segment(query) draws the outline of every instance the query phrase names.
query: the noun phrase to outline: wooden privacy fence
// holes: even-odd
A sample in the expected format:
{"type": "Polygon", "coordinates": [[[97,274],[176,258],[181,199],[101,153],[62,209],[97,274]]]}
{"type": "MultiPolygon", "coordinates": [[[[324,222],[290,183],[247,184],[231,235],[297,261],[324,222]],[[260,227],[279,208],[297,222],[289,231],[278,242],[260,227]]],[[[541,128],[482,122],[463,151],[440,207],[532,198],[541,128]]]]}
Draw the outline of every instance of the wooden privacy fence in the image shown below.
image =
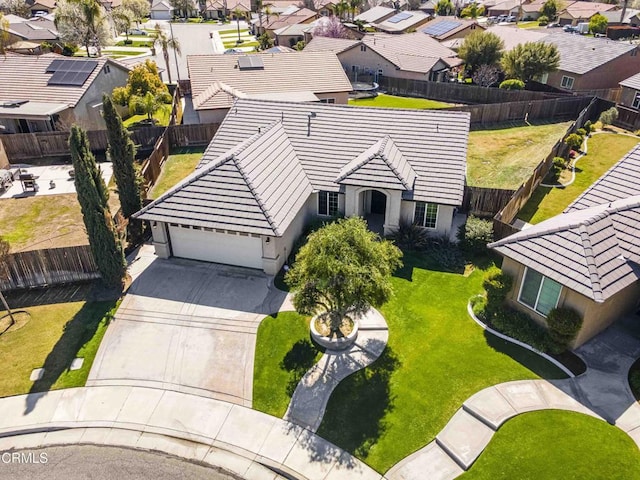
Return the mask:
{"type": "Polygon", "coordinates": [[[464,210],[475,216],[484,217],[492,217],[506,205],[516,190],[467,186],[465,190],[464,210]]]}
{"type": "Polygon", "coordinates": [[[3,145],[1,141],[0,142],[0,169],[4,169],[9,168],[9,160],[3,145]]]}
{"type": "Polygon", "coordinates": [[[506,204],[494,217],[494,239],[498,240],[518,231],[512,224],[519,212],[548,173],[553,163],[554,157],[559,156],[565,157],[568,152],[568,147],[564,142],[565,137],[583,127],[587,120],[595,117],[605,108],[609,102],[604,102],[594,97],[589,103],[580,113],[575,121],[570,125],[565,134],[554,146],[546,158],[537,165],[532,174],[515,192],[506,204]]]}
{"type": "Polygon", "coordinates": [[[8,290],[48,286],[49,285],[85,281],[100,278],[89,244],[80,246],[36,250],[9,254],[6,260],[0,267],[0,290],[8,290]]]}

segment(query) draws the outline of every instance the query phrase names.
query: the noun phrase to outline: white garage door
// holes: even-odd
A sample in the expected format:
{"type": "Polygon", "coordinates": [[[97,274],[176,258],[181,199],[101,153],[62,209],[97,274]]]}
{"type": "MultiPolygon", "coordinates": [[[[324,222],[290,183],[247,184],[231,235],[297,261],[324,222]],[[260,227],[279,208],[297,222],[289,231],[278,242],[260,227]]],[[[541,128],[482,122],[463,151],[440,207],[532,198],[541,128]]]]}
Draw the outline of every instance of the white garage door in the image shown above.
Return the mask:
{"type": "Polygon", "coordinates": [[[262,256],[262,242],[260,238],[204,231],[170,226],[169,230],[173,255],[178,257],[220,263],[259,269],[263,269],[262,256]]]}

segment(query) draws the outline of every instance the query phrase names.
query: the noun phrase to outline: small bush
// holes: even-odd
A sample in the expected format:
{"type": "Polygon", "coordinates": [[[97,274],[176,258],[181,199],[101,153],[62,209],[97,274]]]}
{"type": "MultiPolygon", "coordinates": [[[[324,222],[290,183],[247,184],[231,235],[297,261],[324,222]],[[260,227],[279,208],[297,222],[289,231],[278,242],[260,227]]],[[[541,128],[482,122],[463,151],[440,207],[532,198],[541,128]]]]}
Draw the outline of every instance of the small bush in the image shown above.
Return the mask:
{"type": "Polygon", "coordinates": [[[553,162],[554,167],[556,167],[561,170],[567,168],[568,164],[567,160],[562,157],[554,157],[553,162]]]}
{"type": "Polygon", "coordinates": [[[587,134],[587,132],[584,128],[581,128],[577,129],[576,133],[580,136],[584,138],[587,134]]]}
{"type": "Polygon", "coordinates": [[[458,232],[458,237],[461,248],[465,251],[472,253],[482,253],[486,251],[487,244],[493,241],[493,225],[492,221],[481,219],[472,215],[469,216],[465,225],[461,226],[458,232]]]}
{"type": "Polygon", "coordinates": [[[572,309],[561,307],[552,309],[547,316],[547,323],[549,330],[549,334],[552,340],[565,347],[569,345],[581,328],[583,321],[579,313],[572,309]]]}
{"type": "Polygon", "coordinates": [[[541,326],[536,323],[526,314],[516,310],[507,307],[503,307],[495,312],[491,319],[492,326],[501,332],[511,337],[521,341],[541,351],[558,353],[563,350],[557,347],[551,339],[547,331],[541,326]]]}
{"type": "Polygon", "coordinates": [[[441,237],[427,237],[428,239],[427,244],[423,250],[430,257],[444,270],[459,273],[465,269],[465,259],[458,245],[450,241],[449,237],[443,236],[441,237]]]}
{"type": "Polygon", "coordinates": [[[424,229],[416,225],[404,222],[400,224],[399,228],[388,237],[394,241],[397,246],[402,249],[418,251],[426,248],[429,242],[428,236],[424,229]]]}
{"type": "Polygon", "coordinates": [[[499,86],[500,89],[513,90],[523,90],[525,86],[524,82],[520,80],[516,79],[510,79],[503,81],[499,86]]]}
{"type": "Polygon", "coordinates": [[[476,317],[483,321],[487,321],[486,317],[486,313],[487,299],[483,296],[479,295],[471,299],[472,311],[476,317]]]}
{"type": "Polygon", "coordinates": [[[491,310],[495,310],[502,305],[505,300],[507,295],[512,288],[513,284],[513,280],[511,276],[501,271],[495,271],[489,273],[485,278],[483,285],[486,293],[488,308],[491,310]]]}
{"type": "Polygon", "coordinates": [[[541,15],[538,19],[539,26],[546,26],[549,22],[549,20],[547,16],[541,15]]]}
{"type": "Polygon", "coordinates": [[[570,149],[579,151],[581,148],[583,140],[583,137],[582,137],[576,133],[572,133],[565,138],[565,142],[569,147],[570,149]]]}
{"type": "Polygon", "coordinates": [[[594,130],[594,126],[590,120],[587,120],[584,125],[583,127],[587,134],[587,135],[594,130]]]}
{"type": "Polygon", "coordinates": [[[613,124],[617,120],[618,116],[618,111],[616,107],[611,107],[611,108],[601,113],[599,118],[599,122],[604,126],[613,124]]]}

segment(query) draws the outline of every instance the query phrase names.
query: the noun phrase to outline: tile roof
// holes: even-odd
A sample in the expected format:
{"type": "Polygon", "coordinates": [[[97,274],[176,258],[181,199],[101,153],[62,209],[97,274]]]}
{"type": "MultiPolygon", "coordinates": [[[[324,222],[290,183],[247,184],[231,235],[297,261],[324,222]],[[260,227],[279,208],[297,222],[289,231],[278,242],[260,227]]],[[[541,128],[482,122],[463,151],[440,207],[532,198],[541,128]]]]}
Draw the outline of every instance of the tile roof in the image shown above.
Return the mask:
{"type": "Polygon", "coordinates": [[[529,42],[535,42],[540,41],[549,36],[549,34],[525,29],[518,28],[517,26],[510,26],[496,25],[490,27],[485,31],[493,33],[499,37],[504,42],[504,51],[509,51],[516,47],[517,45],[529,42]]]}
{"type": "Polygon", "coordinates": [[[278,16],[273,15],[269,17],[269,21],[266,21],[266,16],[263,20],[263,28],[266,30],[276,30],[286,26],[300,23],[304,23],[311,19],[315,18],[319,15],[315,11],[305,8],[301,8],[290,14],[282,14],[278,16]]]}
{"type": "Polygon", "coordinates": [[[545,42],[555,44],[559,50],[560,56],[560,61],[559,70],[570,72],[577,74],[584,74],[613,60],[623,55],[629,54],[639,46],[625,42],[614,41],[604,38],[594,38],[577,35],[572,35],[564,33],[557,33],[547,36],[544,40],[545,42]]]}
{"type": "Polygon", "coordinates": [[[640,195],[640,145],[637,145],[578,197],[564,212],[567,213],[603,204],[612,202],[626,198],[640,195]]]}
{"type": "Polygon", "coordinates": [[[603,302],[640,278],[640,196],[633,196],[622,200],[564,213],[489,245],[499,253],[516,261],[599,303],[603,302]]]}
{"type": "Polygon", "coordinates": [[[640,90],[640,73],[637,74],[632,76],[620,82],[621,86],[637,90],[640,90]]]}
{"type": "Polygon", "coordinates": [[[178,185],[134,215],[144,220],[183,224],[204,228],[225,229],[261,235],[282,236],[312,192],[312,187],[299,161],[296,153],[281,123],[275,122],[212,160],[208,164],[197,170],[178,185]]]}
{"type": "Polygon", "coordinates": [[[523,12],[531,13],[534,12],[539,12],[546,1],[547,0],[534,0],[533,2],[525,4],[523,3],[521,7],[523,12]]]}
{"type": "Polygon", "coordinates": [[[53,26],[53,22],[47,21],[47,25],[39,25],[35,22],[25,21],[27,22],[14,23],[9,25],[9,31],[26,40],[53,40],[58,39],[59,35],[53,26]]]}
{"type": "Polygon", "coordinates": [[[392,8],[388,8],[383,6],[377,6],[370,9],[355,16],[354,20],[360,20],[366,23],[375,23],[380,21],[380,20],[391,16],[396,11],[392,8]]]}
{"type": "Polygon", "coordinates": [[[611,4],[594,2],[584,1],[576,1],[567,6],[561,14],[566,12],[570,16],[577,19],[587,19],[598,13],[600,13],[618,9],[617,4],[611,4]]]}
{"type": "Polygon", "coordinates": [[[322,37],[314,37],[305,47],[304,52],[314,52],[325,51],[332,52],[337,54],[347,50],[361,42],[359,40],[338,38],[322,37]]]}
{"type": "Polygon", "coordinates": [[[375,28],[383,31],[397,33],[405,31],[409,29],[415,28],[421,24],[426,22],[432,16],[429,14],[419,10],[415,11],[402,11],[397,13],[396,15],[404,15],[406,18],[397,22],[392,20],[397,16],[393,16],[380,22],[374,24],[375,28]]]}
{"type": "Polygon", "coordinates": [[[442,41],[474,25],[477,30],[483,30],[486,28],[478,24],[477,20],[459,18],[451,16],[438,16],[435,19],[420,27],[420,32],[431,36],[439,41],[442,41]]]}
{"type": "Polygon", "coordinates": [[[386,135],[371,146],[342,168],[336,179],[336,183],[355,185],[376,188],[374,187],[413,191],[416,174],[410,164],[390,136],[386,135]]]}
{"type": "Polygon", "coordinates": [[[113,67],[125,70],[126,67],[105,57],[93,58],[98,64],[83,85],[77,86],[47,85],[53,73],[46,73],[46,69],[54,59],[72,60],[78,62],[85,62],[89,60],[85,58],[64,57],[56,54],[30,55],[24,55],[12,53],[7,53],[0,57],[0,101],[19,100],[27,100],[35,102],[56,103],[64,103],[74,108],[99,74],[107,61],[113,67]]]}
{"type": "Polygon", "coordinates": [[[437,110],[404,110],[303,103],[279,102],[248,99],[238,99],[226,117],[203,156],[198,168],[203,168],[222,154],[274,121],[281,121],[310,181],[316,190],[340,191],[340,185],[335,181],[343,167],[386,136],[390,137],[417,175],[413,192],[404,192],[404,198],[457,206],[461,204],[464,190],[468,136],[470,118],[469,113],[437,110]]]}
{"type": "Polygon", "coordinates": [[[246,56],[232,55],[203,55],[187,56],[187,62],[195,108],[199,110],[222,108],[230,108],[234,97],[242,97],[232,93],[239,92],[248,97],[263,94],[294,92],[331,93],[338,92],[348,92],[352,90],[351,84],[335,54],[328,52],[297,52],[285,55],[267,54],[250,54],[251,58],[262,60],[264,68],[244,69],[238,67],[238,62],[246,56]],[[226,85],[226,91],[220,85],[226,85]]]}
{"type": "Polygon", "coordinates": [[[609,24],[620,23],[626,24],[630,23],[631,18],[637,15],[640,11],[640,10],[631,8],[627,8],[621,23],[622,10],[618,10],[603,12],[599,12],[607,19],[609,24]]]}
{"type": "Polygon", "coordinates": [[[515,8],[519,7],[521,0],[507,0],[496,3],[487,9],[489,10],[510,11],[514,9],[515,8]]]}

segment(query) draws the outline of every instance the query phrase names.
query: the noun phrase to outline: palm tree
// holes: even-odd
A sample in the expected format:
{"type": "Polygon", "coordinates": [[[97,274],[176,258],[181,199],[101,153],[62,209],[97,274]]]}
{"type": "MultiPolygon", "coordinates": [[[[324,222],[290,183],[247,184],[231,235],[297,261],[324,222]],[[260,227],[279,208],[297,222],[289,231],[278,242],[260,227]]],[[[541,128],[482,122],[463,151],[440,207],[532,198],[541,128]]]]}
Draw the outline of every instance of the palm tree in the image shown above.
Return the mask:
{"type": "Polygon", "coordinates": [[[232,11],[233,17],[234,15],[237,23],[237,27],[238,39],[237,44],[239,44],[243,41],[241,40],[240,23],[240,18],[244,19],[246,15],[246,11],[245,13],[244,11],[237,8],[232,11]]]}
{"type": "MultiPolygon", "coordinates": [[[[158,47],[162,49],[164,61],[166,66],[169,83],[172,83],[171,74],[169,64],[169,54],[168,49],[171,48],[179,55],[181,55],[180,44],[173,36],[169,37],[163,29],[156,23],[153,35],[153,46],[154,48],[158,47]]],[[[178,65],[176,65],[176,69],[178,69],[178,65]]]]}
{"type": "Polygon", "coordinates": [[[147,92],[144,96],[132,96],[129,103],[129,109],[134,112],[146,114],[149,121],[154,122],[153,115],[157,112],[162,110],[163,111],[167,109],[168,105],[162,102],[160,96],[155,95],[151,92],[147,92]]]}
{"type": "Polygon", "coordinates": [[[356,13],[356,11],[360,8],[361,4],[361,0],[349,0],[349,5],[351,13],[351,20],[353,21],[355,17],[356,13]]]}

